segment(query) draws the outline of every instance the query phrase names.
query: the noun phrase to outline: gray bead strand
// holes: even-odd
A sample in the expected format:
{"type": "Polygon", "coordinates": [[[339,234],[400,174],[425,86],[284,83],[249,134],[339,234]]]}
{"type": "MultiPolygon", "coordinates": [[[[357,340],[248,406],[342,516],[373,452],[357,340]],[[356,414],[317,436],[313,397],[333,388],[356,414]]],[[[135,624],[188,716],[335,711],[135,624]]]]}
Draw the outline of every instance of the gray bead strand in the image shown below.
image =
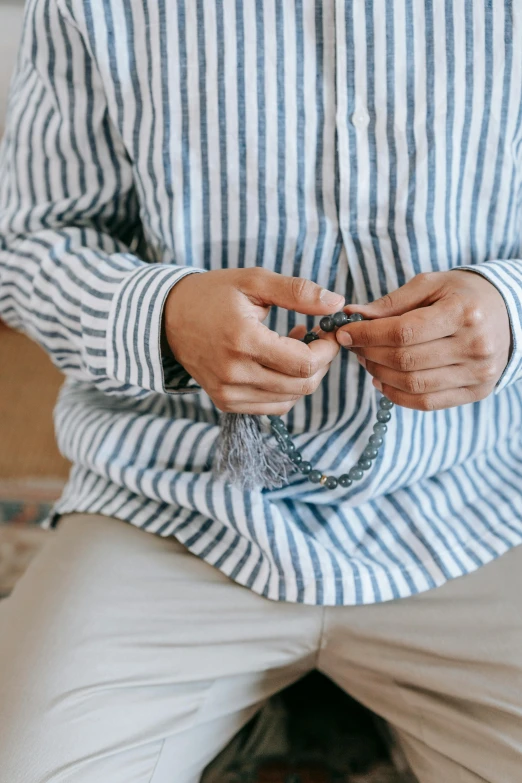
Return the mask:
{"type": "MultiPolygon", "coordinates": [[[[391,411],[395,404],[384,395],[379,402],[379,409],[376,416],[377,420],[373,427],[373,433],[369,438],[368,443],[356,465],[351,468],[348,473],[338,477],[324,474],[314,468],[309,461],[305,461],[293,442],[285,424],[279,416],[269,416],[272,430],[281,450],[289,456],[298,471],[302,473],[312,484],[319,484],[331,490],[335,489],[339,486],[345,489],[350,487],[353,483],[362,479],[366,471],[370,470],[382,447],[387,430],[387,424],[391,418],[391,411]]],[[[326,332],[332,332],[344,325],[364,320],[361,314],[356,313],[349,316],[343,312],[321,318],[320,325],[321,329],[326,332]]],[[[317,333],[310,331],[303,338],[303,343],[308,344],[320,338],[317,333]]]]}

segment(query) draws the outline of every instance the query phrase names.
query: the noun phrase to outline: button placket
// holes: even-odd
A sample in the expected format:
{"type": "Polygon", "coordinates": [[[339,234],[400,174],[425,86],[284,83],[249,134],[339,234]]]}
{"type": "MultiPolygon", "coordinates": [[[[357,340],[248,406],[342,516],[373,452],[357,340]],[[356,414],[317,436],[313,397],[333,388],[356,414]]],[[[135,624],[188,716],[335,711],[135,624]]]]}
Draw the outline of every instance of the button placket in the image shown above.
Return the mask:
{"type": "Polygon", "coordinates": [[[347,82],[346,78],[347,60],[345,26],[345,0],[336,0],[335,8],[336,44],[336,94],[337,98],[336,117],[338,144],[338,167],[340,202],[339,207],[339,224],[344,238],[348,227],[347,222],[349,211],[350,165],[349,158],[349,137],[347,120],[349,111],[347,82]]]}
{"type": "Polygon", "coordinates": [[[368,178],[367,129],[370,123],[370,116],[364,101],[367,94],[365,80],[365,45],[355,38],[355,29],[365,29],[364,4],[336,0],[337,82],[337,117],[340,206],[339,222],[346,252],[346,256],[354,286],[354,301],[363,301],[367,294],[363,273],[364,263],[364,249],[359,235],[361,226],[367,218],[368,200],[368,178]]]}

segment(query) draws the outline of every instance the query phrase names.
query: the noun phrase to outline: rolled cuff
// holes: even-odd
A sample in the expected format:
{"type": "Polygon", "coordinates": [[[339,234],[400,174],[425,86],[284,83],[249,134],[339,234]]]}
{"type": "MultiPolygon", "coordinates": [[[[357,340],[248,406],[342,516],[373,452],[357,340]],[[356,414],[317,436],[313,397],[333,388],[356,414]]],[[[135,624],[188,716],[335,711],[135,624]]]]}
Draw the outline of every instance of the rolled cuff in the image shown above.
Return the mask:
{"type": "Polygon", "coordinates": [[[145,264],[125,277],[114,294],[109,315],[107,333],[107,374],[119,382],[155,392],[176,394],[197,392],[200,387],[172,356],[162,354],[161,335],[163,311],[168,294],[179,281],[189,274],[203,272],[199,269],[163,264],[145,264]]]}

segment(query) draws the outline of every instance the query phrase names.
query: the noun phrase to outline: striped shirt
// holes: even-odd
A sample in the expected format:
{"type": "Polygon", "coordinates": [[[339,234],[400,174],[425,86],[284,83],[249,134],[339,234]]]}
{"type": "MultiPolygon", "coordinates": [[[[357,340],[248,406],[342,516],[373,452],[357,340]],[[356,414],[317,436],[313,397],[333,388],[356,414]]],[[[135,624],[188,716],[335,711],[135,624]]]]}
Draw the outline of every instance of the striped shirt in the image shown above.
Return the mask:
{"type": "MultiPolygon", "coordinates": [[[[415,594],[470,572],[522,542],[522,235],[522,0],[50,0],[29,0],[0,163],[0,316],[39,342],[67,377],[56,408],[57,442],[74,467],[55,512],[97,512],[125,520],[154,534],[177,537],[188,549],[238,582],[271,599],[323,605],[372,603],[415,594]],[[471,266],[497,286],[508,304],[514,351],[494,395],[481,402],[435,413],[397,409],[376,466],[357,485],[328,492],[297,475],[279,490],[242,492],[211,475],[219,411],[180,366],[161,355],[160,328],[164,298],[178,280],[192,271],[257,266],[309,278],[357,303],[368,302],[425,271],[471,266]]],[[[286,420],[300,451],[323,471],[343,473],[360,457],[375,418],[376,396],[370,377],[349,352],[343,351],[315,395],[300,400],[286,420]]],[[[274,308],[268,326],[282,334],[311,319],[274,308]]]]}

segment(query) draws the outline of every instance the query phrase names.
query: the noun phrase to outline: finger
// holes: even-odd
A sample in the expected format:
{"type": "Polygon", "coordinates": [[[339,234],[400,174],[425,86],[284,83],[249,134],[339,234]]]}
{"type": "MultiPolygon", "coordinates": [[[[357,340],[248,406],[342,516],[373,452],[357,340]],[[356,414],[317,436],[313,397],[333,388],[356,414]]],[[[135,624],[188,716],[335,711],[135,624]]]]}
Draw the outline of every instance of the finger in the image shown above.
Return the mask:
{"type": "Polygon", "coordinates": [[[312,394],[316,391],[329,369],[330,365],[327,365],[312,377],[308,378],[297,378],[285,375],[263,367],[258,368],[259,372],[255,380],[255,387],[269,394],[274,394],[285,395],[289,398],[298,398],[312,394]]]}
{"type": "Polygon", "coordinates": [[[404,372],[432,369],[462,362],[467,357],[463,351],[460,340],[454,337],[449,337],[414,346],[401,348],[379,347],[353,348],[352,350],[356,355],[392,369],[404,372]]]}
{"type": "Polygon", "coordinates": [[[373,320],[362,321],[349,324],[339,329],[336,335],[338,342],[345,347],[389,346],[394,347],[405,347],[428,342],[455,334],[460,325],[460,313],[457,313],[448,300],[442,300],[429,307],[424,307],[402,315],[373,320]]]}
{"type": "Polygon", "coordinates": [[[294,401],[304,396],[312,394],[316,391],[322,380],[328,371],[329,366],[323,368],[311,378],[298,378],[285,375],[252,363],[250,366],[246,366],[239,371],[234,373],[233,378],[225,387],[225,392],[234,402],[251,400],[253,402],[288,401],[294,401]]]}
{"type": "Polygon", "coordinates": [[[280,336],[263,325],[259,323],[259,329],[250,354],[253,360],[265,367],[286,375],[301,378],[310,378],[325,367],[329,366],[340,350],[336,340],[319,339],[307,345],[289,337],[280,336]]]}
{"type": "Polygon", "coordinates": [[[304,314],[315,315],[324,315],[336,312],[344,307],[345,299],[342,295],[332,292],[305,278],[291,277],[260,269],[253,275],[249,275],[241,284],[241,290],[255,303],[262,307],[269,305],[274,305],[304,314]]]}
{"type": "Polygon", "coordinates": [[[473,374],[468,365],[453,365],[440,368],[415,372],[400,372],[364,359],[359,360],[372,376],[383,384],[408,393],[417,395],[424,394],[467,386],[475,386],[481,383],[473,374]]]}
{"type": "Polygon", "coordinates": [[[249,399],[250,393],[254,388],[268,397],[263,396],[263,400],[279,395],[286,400],[295,399],[314,393],[331,366],[327,364],[320,368],[318,372],[309,377],[301,377],[291,376],[262,366],[254,361],[248,361],[236,362],[234,366],[222,372],[219,381],[220,387],[226,390],[237,388],[241,390],[239,399],[249,399]]]}
{"type": "Polygon", "coordinates": [[[483,385],[479,386],[464,387],[420,395],[407,393],[375,380],[374,385],[387,397],[398,406],[427,412],[445,409],[475,402],[488,396],[492,392],[492,387],[483,385]]]}
{"type": "Polygon", "coordinates": [[[360,312],[365,318],[385,318],[400,315],[423,306],[434,303],[439,297],[443,289],[443,279],[439,273],[427,273],[417,275],[407,283],[394,291],[366,305],[349,305],[344,310],[350,314],[360,312]]]}

